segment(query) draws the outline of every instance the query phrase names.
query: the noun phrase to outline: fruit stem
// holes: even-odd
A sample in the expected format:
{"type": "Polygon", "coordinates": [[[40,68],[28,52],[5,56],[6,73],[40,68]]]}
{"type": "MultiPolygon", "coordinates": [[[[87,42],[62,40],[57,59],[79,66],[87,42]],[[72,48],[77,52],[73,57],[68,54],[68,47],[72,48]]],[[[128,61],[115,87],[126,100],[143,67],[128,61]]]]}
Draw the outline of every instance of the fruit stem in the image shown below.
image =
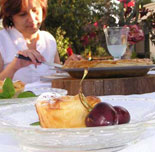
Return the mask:
{"type": "Polygon", "coordinates": [[[88,73],[88,69],[86,68],[85,67],[83,76],[80,82],[79,96],[79,98],[84,107],[88,110],[89,113],[92,109],[92,108],[88,103],[86,98],[82,92],[82,85],[83,81],[87,75],[88,73]]]}

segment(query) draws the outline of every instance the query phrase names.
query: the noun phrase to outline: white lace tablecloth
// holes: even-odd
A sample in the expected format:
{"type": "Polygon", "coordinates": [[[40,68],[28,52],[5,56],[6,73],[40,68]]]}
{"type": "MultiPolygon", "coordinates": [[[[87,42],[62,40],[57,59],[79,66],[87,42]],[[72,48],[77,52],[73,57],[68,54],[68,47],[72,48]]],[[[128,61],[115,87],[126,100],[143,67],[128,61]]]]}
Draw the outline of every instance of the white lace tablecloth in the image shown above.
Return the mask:
{"type": "MultiPolygon", "coordinates": [[[[155,152],[155,145],[154,147],[155,139],[155,133],[153,133],[154,135],[138,142],[129,146],[124,149],[119,151],[120,152],[155,152]]],[[[0,152],[23,152],[20,149],[20,148],[14,137],[12,135],[4,133],[0,133],[0,152]]],[[[101,150],[100,152],[102,152],[101,150]]]]}
{"type": "MultiPolygon", "coordinates": [[[[124,149],[119,151],[120,152],[155,152],[155,144],[154,146],[155,140],[155,131],[153,132],[149,132],[149,137],[140,141],[130,145],[124,149]]],[[[13,136],[7,133],[0,133],[0,152],[22,152],[17,142],[13,136]]],[[[155,100],[155,92],[151,93],[150,93],[138,95],[130,95],[127,97],[138,97],[143,98],[141,97],[150,98],[154,98],[155,100]]],[[[28,89],[30,89],[30,86],[34,86],[36,87],[39,83],[42,86],[50,86],[50,84],[48,83],[43,83],[40,82],[29,85],[29,84],[25,87],[28,89]]],[[[148,73],[151,74],[155,74],[155,71],[152,71],[148,73]]],[[[102,152],[101,150],[100,152],[102,152]]]]}

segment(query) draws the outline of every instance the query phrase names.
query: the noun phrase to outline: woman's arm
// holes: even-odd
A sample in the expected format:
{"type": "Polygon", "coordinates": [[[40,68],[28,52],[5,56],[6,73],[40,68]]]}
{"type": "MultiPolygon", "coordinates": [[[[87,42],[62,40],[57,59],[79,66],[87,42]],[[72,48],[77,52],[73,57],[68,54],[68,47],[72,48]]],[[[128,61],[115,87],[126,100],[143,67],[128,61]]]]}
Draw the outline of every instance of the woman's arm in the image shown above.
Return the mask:
{"type": "Polygon", "coordinates": [[[72,61],[84,60],[84,59],[81,55],[73,54],[70,56],[69,56],[67,60],[66,60],[64,64],[68,64],[71,60],[72,61]]]}
{"type": "MultiPolygon", "coordinates": [[[[69,57],[68,58],[65,62],[65,64],[73,60],[84,60],[84,58],[80,55],[73,54],[69,57]]],[[[60,58],[58,52],[57,52],[55,57],[54,62],[55,63],[61,64],[60,58]]]]}
{"type": "Polygon", "coordinates": [[[0,80],[3,80],[8,77],[12,79],[16,71],[31,64],[34,64],[36,68],[38,64],[39,65],[42,63],[37,63],[36,59],[37,60],[41,62],[43,62],[45,60],[41,54],[40,56],[40,53],[36,51],[29,49],[28,50],[20,51],[18,51],[18,53],[25,56],[25,57],[29,57],[31,60],[32,61],[28,61],[21,59],[19,59],[15,57],[12,62],[9,63],[5,68],[4,70],[4,64],[1,54],[0,57],[0,80]]]}
{"type": "Polygon", "coordinates": [[[62,64],[61,63],[60,58],[58,53],[57,51],[54,59],[54,63],[62,64]]]}
{"type": "Polygon", "coordinates": [[[14,75],[14,74],[17,70],[13,64],[15,63],[9,64],[4,70],[4,64],[1,54],[0,55],[0,80],[3,80],[8,77],[12,79],[14,75]]]}

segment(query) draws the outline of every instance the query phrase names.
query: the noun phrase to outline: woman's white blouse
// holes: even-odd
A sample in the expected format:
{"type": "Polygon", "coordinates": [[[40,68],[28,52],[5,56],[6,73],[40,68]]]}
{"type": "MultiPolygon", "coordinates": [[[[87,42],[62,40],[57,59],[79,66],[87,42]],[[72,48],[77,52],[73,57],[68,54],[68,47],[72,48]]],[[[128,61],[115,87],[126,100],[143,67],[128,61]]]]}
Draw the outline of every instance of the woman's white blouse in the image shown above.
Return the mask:
{"type": "MultiPolygon", "coordinates": [[[[8,28],[10,29],[4,29],[0,31],[0,52],[4,62],[4,68],[13,60],[17,52],[20,50],[20,51],[28,49],[26,42],[23,36],[17,29],[13,28],[8,28]]],[[[13,80],[20,80],[26,83],[30,83],[32,82],[39,81],[40,80],[40,76],[52,74],[53,72],[50,68],[49,66],[42,64],[38,66],[37,67],[36,69],[34,65],[30,65],[26,67],[22,68],[16,72],[13,78],[13,80]]],[[[47,62],[53,63],[56,53],[57,49],[56,42],[55,38],[49,33],[45,31],[41,31],[39,30],[38,32],[39,36],[39,40],[37,41],[36,48],[44,57],[47,62]]]]}

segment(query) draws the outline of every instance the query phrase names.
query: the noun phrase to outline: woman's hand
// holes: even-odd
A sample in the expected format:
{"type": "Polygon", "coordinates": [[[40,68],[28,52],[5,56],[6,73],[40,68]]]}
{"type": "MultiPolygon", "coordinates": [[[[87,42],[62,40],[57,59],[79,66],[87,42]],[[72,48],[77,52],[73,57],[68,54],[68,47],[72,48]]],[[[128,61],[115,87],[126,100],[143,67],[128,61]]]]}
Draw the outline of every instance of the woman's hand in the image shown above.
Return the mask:
{"type": "Polygon", "coordinates": [[[40,54],[41,53],[35,50],[29,49],[28,50],[20,51],[18,51],[18,54],[22,55],[26,57],[28,57],[32,60],[30,61],[29,61],[21,59],[15,57],[15,58],[12,62],[11,64],[14,64],[17,70],[23,67],[25,67],[31,64],[34,64],[36,68],[38,64],[39,65],[43,62],[45,61],[44,57],[40,54]]]}
{"type": "Polygon", "coordinates": [[[76,60],[74,61],[80,60],[84,60],[84,58],[80,55],[72,54],[72,55],[68,57],[68,58],[65,62],[65,64],[70,63],[68,62],[73,61],[76,60]]]}
{"type": "Polygon", "coordinates": [[[41,62],[44,62],[45,60],[44,58],[38,51],[29,49],[28,50],[20,51],[17,53],[23,55],[23,56],[28,57],[32,60],[30,61],[29,61],[17,58],[16,56],[11,63],[7,65],[7,66],[3,71],[3,67],[4,63],[1,61],[3,61],[1,55],[0,56],[0,80],[4,80],[6,77],[10,77],[12,79],[16,71],[31,64],[34,64],[35,66],[36,68],[36,66],[41,64],[41,62]],[[38,60],[40,63],[37,62],[38,60]]]}

